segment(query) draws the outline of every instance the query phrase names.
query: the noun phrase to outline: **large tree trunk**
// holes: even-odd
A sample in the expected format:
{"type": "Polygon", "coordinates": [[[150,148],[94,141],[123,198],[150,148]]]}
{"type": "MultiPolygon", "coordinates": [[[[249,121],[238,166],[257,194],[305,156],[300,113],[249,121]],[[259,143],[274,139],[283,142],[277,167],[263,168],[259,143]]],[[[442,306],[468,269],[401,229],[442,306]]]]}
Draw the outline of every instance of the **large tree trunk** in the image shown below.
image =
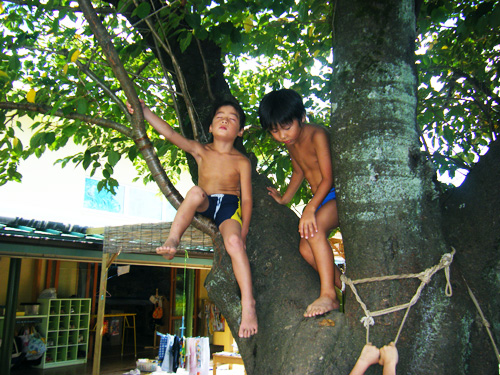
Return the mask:
{"type": "MultiPolygon", "coordinates": [[[[416,78],[414,60],[415,16],[413,0],[397,1],[361,1],[343,0],[337,2],[334,24],[334,79],[332,88],[334,164],[340,219],[347,259],[347,274],[352,279],[420,272],[438,263],[442,255],[450,251],[446,245],[441,232],[441,220],[432,179],[435,173],[421,151],[416,130],[416,78]]],[[[444,272],[438,272],[430,281],[416,306],[411,309],[398,342],[400,356],[398,374],[466,374],[467,333],[474,318],[474,311],[464,302],[465,290],[456,272],[452,272],[454,291],[453,298],[446,297],[444,272]]],[[[403,281],[376,282],[359,286],[359,293],[370,310],[374,311],[409,302],[421,280],[403,281]]],[[[342,344],[351,353],[360,353],[364,342],[365,330],[358,320],[365,315],[349,292],[346,313],[350,327],[342,333],[342,344]]],[[[379,347],[387,344],[395,338],[404,313],[399,312],[375,319],[375,324],[370,331],[370,342],[379,347]]],[[[453,271],[458,267],[452,264],[453,271]]]]}

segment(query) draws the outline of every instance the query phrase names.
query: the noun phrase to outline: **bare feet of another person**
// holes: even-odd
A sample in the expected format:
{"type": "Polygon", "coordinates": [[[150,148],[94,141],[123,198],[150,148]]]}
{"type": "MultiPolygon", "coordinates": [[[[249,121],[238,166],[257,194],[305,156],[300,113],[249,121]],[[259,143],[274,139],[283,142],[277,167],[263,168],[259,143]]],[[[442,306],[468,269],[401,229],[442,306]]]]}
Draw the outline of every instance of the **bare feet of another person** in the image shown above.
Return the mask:
{"type": "Polygon", "coordinates": [[[179,240],[173,239],[168,238],[162,246],[156,248],[156,252],[161,255],[168,260],[169,260],[173,259],[176,253],[177,247],[179,243],[179,240]]]}
{"type": "Polygon", "coordinates": [[[339,308],[340,304],[336,297],[321,296],[308,306],[304,315],[306,317],[312,317],[324,314],[328,312],[339,308]]]}
{"type": "Polygon", "coordinates": [[[238,334],[240,338],[248,338],[257,333],[258,331],[258,325],[256,312],[255,305],[255,301],[247,304],[242,303],[242,318],[238,334]]]}

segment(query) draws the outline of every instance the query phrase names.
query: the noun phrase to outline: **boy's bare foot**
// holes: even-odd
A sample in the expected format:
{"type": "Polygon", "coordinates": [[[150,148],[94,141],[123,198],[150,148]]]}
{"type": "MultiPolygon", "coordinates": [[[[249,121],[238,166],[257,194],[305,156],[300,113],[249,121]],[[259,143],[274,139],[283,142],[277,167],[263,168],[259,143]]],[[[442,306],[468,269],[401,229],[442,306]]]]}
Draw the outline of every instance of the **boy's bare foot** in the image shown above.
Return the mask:
{"type": "Polygon", "coordinates": [[[312,317],[324,314],[328,312],[340,308],[340,303],[336,298],[332,298],[324,296],[320,296],[320,297],[307,307],[306,311],[304,314],[305,317],[312,317]]]}
{"type": "Polygon", "coordinates": [[[238,335],[242,338],[248,338],[257,333],[258,331],[258,325],[256,311],[255,306],[255,302],[254,302],[246,306],[242,303],[242,318],[240,326],[238,335]]]}
{"type": "Polygon", "coordinates": [[[179,240],[172,239],[168,238],[162,246],[156,248],[156,252],[161,255],[168,260],[169,260],[173,259],[176,253],[176,250],[179,243],[179,240]]]}

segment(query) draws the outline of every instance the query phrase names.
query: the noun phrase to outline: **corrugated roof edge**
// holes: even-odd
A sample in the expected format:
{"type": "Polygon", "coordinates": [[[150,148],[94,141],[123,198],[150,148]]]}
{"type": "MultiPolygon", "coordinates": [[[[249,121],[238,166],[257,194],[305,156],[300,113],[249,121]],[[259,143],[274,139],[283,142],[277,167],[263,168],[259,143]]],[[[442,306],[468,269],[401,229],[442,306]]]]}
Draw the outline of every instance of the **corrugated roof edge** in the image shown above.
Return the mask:
{"type": "Polygon", "coordinates": [[[102,235],[94,233],[87,233],[88,227],[57,222],[31,219],[26,219],[18,217],[8,217],[0,216],[0,236],[8,236],[32,238],[37,238],[54,239],[64,241],[68,241],[88,243],[89,242],[102,244],[104,238],[102,235]]]}

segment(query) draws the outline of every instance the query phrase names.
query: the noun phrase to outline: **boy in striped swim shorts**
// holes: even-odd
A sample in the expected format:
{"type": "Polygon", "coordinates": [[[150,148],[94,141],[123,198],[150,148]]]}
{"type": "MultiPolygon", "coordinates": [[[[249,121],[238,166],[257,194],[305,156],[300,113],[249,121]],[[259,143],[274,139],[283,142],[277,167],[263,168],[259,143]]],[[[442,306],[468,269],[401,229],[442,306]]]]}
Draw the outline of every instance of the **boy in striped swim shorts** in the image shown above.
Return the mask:
{"type": "MultiPolygon", "coordinates": [[[[198,185],[190,189],[178,210],[170,230],[169,236],[163,245],[155,250],[167,259],[173,259],[182,236],[197,212],[214,220],[219,229],[224,240],[225,247],[232,260],[233,270],[241,292],[242,317],[238,335],[247,338],[257,333],[258,327],[252,284],[250,265],[246,251],[246,237],[248,233],[252,208],[251,167],[249,159],[233,147],[235,139],[243,134],[245,119],[245,115],[240,105],[232,101],[225,101],[215,105],[209,130],[213,136],[213,143],[204,144],[186,138],[172,129],[170,125],[156,115],[141,101],[145,119],[163,136],[178,147],[193,156],[198,165],[198,185]]],[[[134,113],[131,105],[127,103],[129,112],[134,113]]]]}

